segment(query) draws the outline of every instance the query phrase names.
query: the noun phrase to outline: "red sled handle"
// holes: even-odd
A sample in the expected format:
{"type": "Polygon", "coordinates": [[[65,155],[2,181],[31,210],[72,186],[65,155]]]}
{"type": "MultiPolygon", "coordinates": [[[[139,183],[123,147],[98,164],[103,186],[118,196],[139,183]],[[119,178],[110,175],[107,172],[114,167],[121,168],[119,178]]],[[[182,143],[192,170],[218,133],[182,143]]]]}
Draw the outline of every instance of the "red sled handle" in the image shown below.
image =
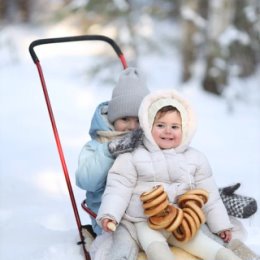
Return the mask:
{"type": "MultiPolygon", "coordinates": [[[[41,67],[40,62],[33,48],[40,45],[48,44],[69,42],[80,41],[94,41],[92,40],[103,41],[109,43],[112,47],[120,59],[124,69],[127,69],[127,64],[123,54],[118,45],[111,39],[105,36],[101,35],[84,35],[82,36],[65,37],[55,38],[39,39],[32,42],[29,47],[29,51],[34,62],[38,70],[39,75],[49,115],[57,147],[58,152],[62,166],[64,174],[72,205],[80,237],[80,241],[79,244],[82,244],[85,257],[86,260],[90,260],[90,256],[85,247],[84,244],[85,243],[84,238],[82,231],[82,226],[76,203],[75,197],[73,191],[64,155],[57,127],[49,96],[43,72],[41,67]]],[[[95,217],[95,213],[91,214],[88,212],[92,217],[95,217]]]]}

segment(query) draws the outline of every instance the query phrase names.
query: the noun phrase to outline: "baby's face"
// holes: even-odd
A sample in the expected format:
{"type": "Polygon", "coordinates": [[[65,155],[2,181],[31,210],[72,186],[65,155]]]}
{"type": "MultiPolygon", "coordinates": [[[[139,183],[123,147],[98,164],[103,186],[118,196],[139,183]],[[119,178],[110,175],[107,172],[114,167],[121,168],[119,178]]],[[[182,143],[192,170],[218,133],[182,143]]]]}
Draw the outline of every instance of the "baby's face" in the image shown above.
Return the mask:
{"type": "Polygon", "coordinates": [[[167,111],[163,116],[159,117],[155,117],[155,120],[152,129],[152,135],[157,145],[162,149],[169,149],[178,147],[180,145],[182,138],[182,125],[180,114],[176,111],[167,111]]]}
{"type": "Polygon", "coordinates": [[[116,131],[123,131],[123,132],[127,131],[131,131],[137,129],[139,126],[139,122],[138,117],[123,117],[125,118],[120,118],[115,121],[114,123],[114,127],[116,131]]]}

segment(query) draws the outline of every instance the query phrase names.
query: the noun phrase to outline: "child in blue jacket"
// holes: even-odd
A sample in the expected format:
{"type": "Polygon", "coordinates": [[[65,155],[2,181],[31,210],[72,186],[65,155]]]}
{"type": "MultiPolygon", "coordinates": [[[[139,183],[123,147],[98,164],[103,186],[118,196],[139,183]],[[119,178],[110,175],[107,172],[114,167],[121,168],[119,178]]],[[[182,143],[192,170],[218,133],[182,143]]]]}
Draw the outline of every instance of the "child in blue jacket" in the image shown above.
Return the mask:
{"type": "MultiPolygon", "coordinates": [[[[142,100],[149,92],[144,79],[140,72],[135,68],[128,68],[121,73],[119,80],[112,93],[112,99],[108,102],[101,103],[97,108],[92,119],[89,133],[91,137],[90,141],[86,143],[82,149],[79,157],[78,168],[76,172],[76,185],[86,191],[86,202],[88,206],[93,212],[97,213],[100,206],[103,193],[105,189],[107,174],[118,154],[133,150],[140,143],[142,136],[142,131],[139,129],[138,110],[142,100]]],[[[123,228],[118,230],[121,236],[120,243],[121,248],[124,240],[126,245],[123,250],[119,251],[123,253],[122,259],[131,259],[129,254],[133,255],[132,259],[136,259],[136,255],[138,251],[138,247],[132,239],[127,230],[123,228]]],[[[101,235],[101,228],[97,225],[96,220],[92,218],[92,226],[93,230],[97,235],[101,235]]],[[[113,244],[116,248],[117,242],[114,236],[113,244]]]]}

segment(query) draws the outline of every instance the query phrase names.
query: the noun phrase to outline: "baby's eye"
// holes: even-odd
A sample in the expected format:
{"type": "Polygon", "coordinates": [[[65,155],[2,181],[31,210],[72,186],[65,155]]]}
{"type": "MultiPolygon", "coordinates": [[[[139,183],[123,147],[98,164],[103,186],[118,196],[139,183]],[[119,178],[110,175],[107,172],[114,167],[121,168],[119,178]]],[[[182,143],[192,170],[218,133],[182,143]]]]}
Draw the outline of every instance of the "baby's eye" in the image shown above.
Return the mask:
{"type": "Polygon", "coordinates": [[[156,126],[159,128],[163,128],[165,126],[162,124],[157,124],[156,126]]]}
{"type": "Polygon", "coordinates": [[[181,128],[180,127],[179,125],[173,125],[172,128],[173,129],[177,130],[181,128]]]}
{"type": "Polygon", "coordinates": [[[128,121],[128,118],[126,117],[121,118],[122,121],[128,121]]]}

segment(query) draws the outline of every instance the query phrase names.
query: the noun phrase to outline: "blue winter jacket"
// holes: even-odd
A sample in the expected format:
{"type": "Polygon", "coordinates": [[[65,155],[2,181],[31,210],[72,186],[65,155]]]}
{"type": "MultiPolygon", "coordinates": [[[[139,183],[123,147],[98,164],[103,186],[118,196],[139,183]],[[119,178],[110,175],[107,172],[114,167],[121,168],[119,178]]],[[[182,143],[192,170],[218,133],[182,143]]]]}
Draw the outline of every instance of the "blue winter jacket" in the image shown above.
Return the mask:
{"type": "MultiPolygon", "coordinates": [[[[98,136],[96,131],[113,131],[107,120],[107,110],[108,102],[103,102],[97,107],[92,119],[90,128],[89,133],[91,137],[91,140],[85,144],[80,153],[79,157],[78,168],[76,172],[76,182],[77,186],[85,190],[86,190],[86,201],[89,208],[96,213],[97,213],[101,203],[101,199],[105,188],[107,175],[109,170],[113,164],[114,160],[113,156],[109,152],[107,143],[101,143],[96,140],[98,136]]],[[[97,225],[96,221],[92,217],[92,225],[93,229],[96,234],[101,234],[101,228],[97,225]]]]}

